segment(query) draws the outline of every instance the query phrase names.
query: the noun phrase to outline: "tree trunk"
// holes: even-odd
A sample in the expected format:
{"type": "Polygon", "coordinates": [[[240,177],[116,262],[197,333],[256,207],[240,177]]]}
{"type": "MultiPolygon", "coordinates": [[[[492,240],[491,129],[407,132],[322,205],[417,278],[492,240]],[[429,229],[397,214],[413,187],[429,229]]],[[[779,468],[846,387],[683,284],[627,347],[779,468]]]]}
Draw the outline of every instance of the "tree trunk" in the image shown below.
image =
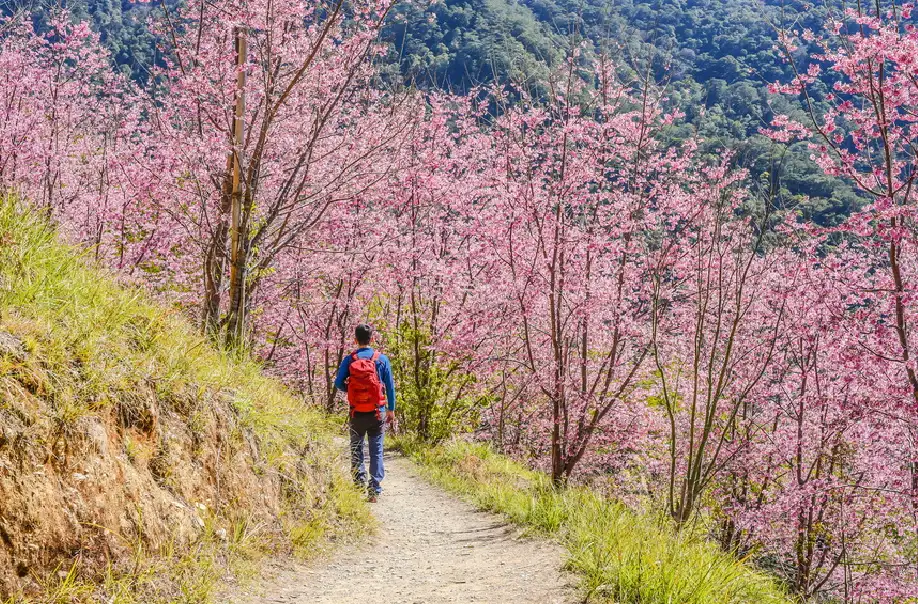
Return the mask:
{"type": "Polygon", "coordinates": [[[551,440],[552,480],[554,486],[563,486],[564,482],[564,465],[562,459],[562,453],[560,427],[561,415],[561,404],[558,397],[553,397],[552,418],[553,422],[551,440]]]}
{"type": "MultiPolygon", "coordinates": [[[[226,263],[226,250],[229,226],[227,219],[230,207],[230,195],[229,190],[231,186],[228,169],[226,182],[221,197],[220,217],[204,262],[204,300],[202,312],[202,329],[204,333],[216,338],[220,330],[220,317],[221,293],[226,263]]],[[[228,165],[233,160],[229,158],[228,165]]]]}
{"type": "Polygon", "coordinates": [[[236,28],[235,33],[237,80],[235,112],[233,127],[233,143],[232,156],[233,160],[231,205],[230,220],[230,296],[227,320],[227,344],[232,347],[240,345],[243,341],[245,332],[246,288],[247,239],[242,214],[241,158],[243,143],[246,74],[244,68],[247,52],[247,39],[243,28],[236,28]]]}

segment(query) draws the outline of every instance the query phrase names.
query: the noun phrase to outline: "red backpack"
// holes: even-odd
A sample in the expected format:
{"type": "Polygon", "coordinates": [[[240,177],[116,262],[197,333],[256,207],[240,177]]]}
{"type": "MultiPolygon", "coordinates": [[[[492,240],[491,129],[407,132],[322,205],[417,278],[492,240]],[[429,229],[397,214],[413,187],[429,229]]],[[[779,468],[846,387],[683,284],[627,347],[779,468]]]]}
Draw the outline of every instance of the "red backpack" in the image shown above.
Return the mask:
{"type": "Polygon", "coordinates": [[[376,368],[376,362],[381,355],[377,350],[371,358],[359,358],[356,351],[352,355],[352,361],[349,368],[350,377],[347,389],[348,399],[352,413],[357,412],[376,412],[385,402],[383,387],[379,378],[376,368]]]}

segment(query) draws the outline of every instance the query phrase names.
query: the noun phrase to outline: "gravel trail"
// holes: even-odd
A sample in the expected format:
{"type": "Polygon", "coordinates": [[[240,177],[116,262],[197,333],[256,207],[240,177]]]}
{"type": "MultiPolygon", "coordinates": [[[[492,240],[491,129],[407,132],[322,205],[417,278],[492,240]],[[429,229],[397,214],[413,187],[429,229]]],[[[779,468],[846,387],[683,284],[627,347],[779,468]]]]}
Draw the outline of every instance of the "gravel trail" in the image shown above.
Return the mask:
{"type": "Polygon", "coordinates": [[[384,494],[372,508],[380,529],[362,545],[340,549],[329,558],[301,568],[284,569],[260,589],[261,595],[234,600],[239,603],[304,604],[437,604],[442,603],[545,604],[572,604],[578,601],[571,576],[561,570],[563,551],[558,545],[545,541],[519,537],[518,531],[494,515],[478,511],[420,477],[413,463],[400,456],[387,454],[384,494]]]}

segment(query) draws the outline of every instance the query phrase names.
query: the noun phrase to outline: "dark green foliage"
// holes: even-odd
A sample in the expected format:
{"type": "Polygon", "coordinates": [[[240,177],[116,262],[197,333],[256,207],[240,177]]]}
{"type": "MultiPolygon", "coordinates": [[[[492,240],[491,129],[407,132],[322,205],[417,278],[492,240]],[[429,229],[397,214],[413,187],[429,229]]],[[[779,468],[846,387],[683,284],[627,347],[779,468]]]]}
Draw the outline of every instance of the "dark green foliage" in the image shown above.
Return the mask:
{"type": "Polygon", "coordinates": [[[149,69],[157,59],[156,39],[148,30],[146,24],[152,5],[134,3],[124,0],[85,0],[93,23],[97,26],[102,41],[110,50],[116,63],[123,72],[136,79],[146,79],[149,69]]]}
{"type": "Polygon", "coordinates": [[[118,69],[136,81],[146,81],[151,67],[161,59],[156,38],[148,29],[148,21],[153,11],[162,11],[164,6],[173,12],[181,0],[154,0],[150,2],[133,2],[129,0],[0,0],[0,15],[8,16],[25,11],[29,11],[38,30],[46,30],[49,13],[62,7],[68,10],[74,19],[90,21],[100,36],[100,40],[109,50],[118,69]]]}
{"type": "Polygon", "coordinates": [[[403,76],[423,86],[435,86],[462,92],[477,84],[510,80],[520,84],[539,84],[546,79],[549,67],[563,57],[564,37],[550,33],[527,6],[506,0],[448,0],[427,5],[406,3],[398,6],[382,36],[391,44],[387,62],[400,70],[403,76]]]}

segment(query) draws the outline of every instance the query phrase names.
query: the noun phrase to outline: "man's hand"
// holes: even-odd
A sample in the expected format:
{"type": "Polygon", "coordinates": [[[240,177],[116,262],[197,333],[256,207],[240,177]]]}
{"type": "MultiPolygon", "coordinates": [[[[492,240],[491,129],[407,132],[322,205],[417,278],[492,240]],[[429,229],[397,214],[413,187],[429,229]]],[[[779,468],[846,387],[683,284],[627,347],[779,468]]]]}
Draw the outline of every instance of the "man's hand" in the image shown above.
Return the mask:
{"type": "Polygon", "coordinates": [[[394,428],[396,421],[395,412],[391,410],[386,410],[386,424],[394,428]]]}

